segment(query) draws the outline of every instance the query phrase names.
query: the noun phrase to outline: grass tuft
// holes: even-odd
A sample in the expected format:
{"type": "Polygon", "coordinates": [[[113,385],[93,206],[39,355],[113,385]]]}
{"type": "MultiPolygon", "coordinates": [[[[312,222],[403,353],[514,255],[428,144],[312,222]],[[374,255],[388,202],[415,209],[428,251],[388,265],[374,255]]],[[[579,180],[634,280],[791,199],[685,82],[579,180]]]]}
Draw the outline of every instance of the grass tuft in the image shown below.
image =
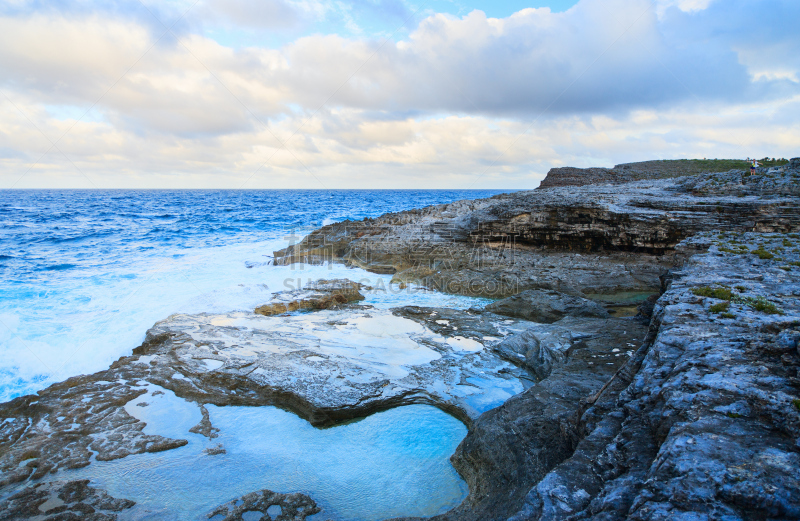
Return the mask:
{"type": "Polygon", "coordinates": [[[774,255],[768,251],[764,249],[763,245],[757,249],[750,252],[756,255],[761,259],[773,259],[774,255]]]}
{"type": "Polygon", "coordinates": [[[713,313],[718,313],[727,312],[730,307],[730,301],[724,301],[710,306],[709,311],[713,313]]]}
{"type": "Polygon", "coordinates": [[[732,296],[731,290],[729,288],[721,287],[715,287],[706,286],[702,287],[698,287],[691,290],[694,295],[713,298],[721,300],[730,300],[732,296]]]}

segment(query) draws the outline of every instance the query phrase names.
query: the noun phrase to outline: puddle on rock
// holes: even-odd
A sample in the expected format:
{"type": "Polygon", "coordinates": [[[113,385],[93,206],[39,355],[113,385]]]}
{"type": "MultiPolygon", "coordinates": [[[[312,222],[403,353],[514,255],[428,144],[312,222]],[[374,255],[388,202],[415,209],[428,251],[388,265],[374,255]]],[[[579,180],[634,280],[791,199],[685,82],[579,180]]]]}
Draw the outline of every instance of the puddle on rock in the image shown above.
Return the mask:
{"type": "Polygon", "coordinates": [[[120,513],[119,520],[200,520],[219,505],[248,493],[264,489],[280,492],[302,492],[312,497],[323,510],[308,520],[376,520],[402,516],[432,516],[457,506],[466,496],[468,488],[448,460],[468,431],[460,421],[432,406],[410,405],[375,414],[361,420],[325,429],[317,429],[298,416],[275,407],[218,407],[206,404],[212,425],[220,430],[218,438],[210,439],[188,432],[202,417],[198,406],[177,397],[170,391],[150,385],[149,392],[126,404],[126,411],[147,423],[145,433],[190,440],[187,446],[159,453],[134,455],[108,462],[94,462],[85,468],[60,472],[58,479],[87,478],[116,497],[135,500],[137,504],[132,510],[120,513]],[[209,455],[202,451],[221,444],[226,452],[209,455]]]}

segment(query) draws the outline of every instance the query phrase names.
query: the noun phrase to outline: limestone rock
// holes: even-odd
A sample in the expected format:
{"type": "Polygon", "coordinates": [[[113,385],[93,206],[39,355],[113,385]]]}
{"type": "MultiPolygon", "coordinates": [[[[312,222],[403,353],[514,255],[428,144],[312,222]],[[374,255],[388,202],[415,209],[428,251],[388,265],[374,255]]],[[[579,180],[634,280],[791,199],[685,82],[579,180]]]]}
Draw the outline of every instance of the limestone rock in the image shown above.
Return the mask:
{"type": "Polygon", "coordinates": [[[530,289],[552,289],[568,293],[566,286],[584,294],[659,290],[659,276],[685,259],[686,253],[676,248],[681,241],[703,231],[790,233],[800,228],[796,175],[800,177],[800,165],[796,161],[778,169],[760,170],[754,175],[739,171],[636,181],[615,185],[607,184],[558,187],[500,195],[483,200],[463,201],[385,215],[373,220],[336,222],[311,233],[299,243],[275,253],[275,264],[339,262],[383,273],[394,272],[397,281],[418,283],[448,293],[502,298],[530,289]]]}
{"type": "Polygon", "coordinates": [[[504,520],[515,513],[523,502],[527,491],[546,475],[552,468],[572,454],[582,435],[576,424],[576,417],[584,407],[584,400],[601,390],[639,348],[648,326],[636,318],[602,319],[568,317],[555,324],[533,324],[529,330],[509,338],[525,337],[535,332],[543,338],[551,334],[551,346],[561,342],[559,356],[554,358],[547,374],[535,385],[508,400],[501,406],[484,413],[474,424],[452,458],[454,465],[471,487],[467,500],[454,510],[432,519],[439,521],[471,521],[504,520]],[[570,331],[575,331],[575,338],[571,340],[570,331]]]}
{"type": "Polygon", "coordinates": [[[219,506],[208,514],[208,520],[213,521],[244,521],[248,519],[242,515],[247,513],[260,514],[263,521],[303,521],[309,516],[319,513],[321,509],[317,506],[315,501],[306,495],[300,493],[282,494],[267,490],[262,490],[247,494],[242,497],[219,506]]]}
{"type": "Polygon", "coordinates": [[[49,473],[61,469],[79,468],[88,465],[94,452],[98,461],[106,461],[144,452],[157,452],[186,445],[187,440],[174,440],[143,433],[144,424],[136,420],[124,410],[124,405],[146,391],[124,380],[120,381],[115,371],[110,370],[87,376],[74,377],[41,391],[36,395],[20,397],[0,405],[0,415],[4,420],[0,426],[0,486],[30,479],[40,479],[49,473]]]}
{"type": "Polygon", "coordinates": [[[0,503],[0,519],[11,521],[38,519],[42,521],[49,521],[79,519],[90,521],[116,521],[118,513],[134,506],[134,501],[113,498],[105,492],[88,486],[89,480],[42,482],[23,489],[0,503]]]}
{"type": "Polygon", "coordinates": [[[364,296],[360,292],[361,284],[345,279],[334,279],[332,280],[320,280],[307,285],[304,289],[300,290],[279,292],[274,294],[270,302],[256,308],[254,312],[259,315],[270,316],[302,310],[317,310],[334,308],[344,304],[364,300],[364,296]]]}
{"type": "Polygon", "coordinates": [[[493,406],[524,389],[520,379],[534,380],[526,371],[506,362],[488,348],[511,334],[524,330],[530,323],[481,312],[412,307],[387,310],[363,307],[294,315],[266,316],[242,312],[190,315],[177,314],[156,324],[148,333],[149,342],[130,363],[145,357],[149,364],[137,364],[140,377],[200,403],[255,405],[279,405],[290,409],[315,425],[324,426],[405,404],[420,403],[436,405],[468,423],[493,406]],[[473,377],[481,380],[479,386],[468,383],[473,377]]]}
{"type": "Polygon", "coordinates": [[[528,290],[492,303],[486,306],[486,310],[494,313],[542,323],[550,323],[555,322],[566,316],[587,317],[609,317],[608,311],[601,305],[588,299],[572,295],[568,295],[552,290],[528,290]]]}
{"type": "Polygon", "coordinates": [[[670,288],[657,303],[648,340],[604,393],[591,400],[575,427],[584,436],[571,456],[558,465],[531,489],[514,521],[546,519],[664,519],[682,517],[721,519],[800,519],[800,458],[797,442],[800,437],[799,379],[800,355],[795,344],[800,336],[800,269],[794,264],[800,260],[800,236],[747,234],[726,237],[711,234],[699,239],[712,243],[709,253],[695,256],[684,268],[672,274],[670,288]],[[776,253],[771,259],[752,251],[776,253]]]}

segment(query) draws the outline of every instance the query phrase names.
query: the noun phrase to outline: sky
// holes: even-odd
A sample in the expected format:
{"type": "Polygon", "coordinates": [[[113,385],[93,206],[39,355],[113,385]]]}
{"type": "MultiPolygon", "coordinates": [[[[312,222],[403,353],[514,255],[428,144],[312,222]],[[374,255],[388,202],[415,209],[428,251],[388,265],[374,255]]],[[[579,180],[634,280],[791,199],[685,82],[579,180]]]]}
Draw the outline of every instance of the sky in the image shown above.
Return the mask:
{"type": "Polygon", "coordinates": [[[550,168],[604,166],[651,159],[777,157],[800,157],[800,3],[796,0],[516,0],[487,2],[474,0],[48,0],[4,0],[0,8],[0,188],[267,188],[534,189],[550,168]]]}

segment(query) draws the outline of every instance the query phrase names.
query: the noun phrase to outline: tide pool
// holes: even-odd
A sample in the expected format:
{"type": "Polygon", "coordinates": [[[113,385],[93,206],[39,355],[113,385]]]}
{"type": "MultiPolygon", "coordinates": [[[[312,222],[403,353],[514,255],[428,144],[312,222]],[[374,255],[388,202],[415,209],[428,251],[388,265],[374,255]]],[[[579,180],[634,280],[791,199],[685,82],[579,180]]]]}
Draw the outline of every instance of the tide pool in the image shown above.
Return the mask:
{"type": "Polygon", "coordinates": [[[145,433],[190,440],[187,446],[159,453],[134,455],[108,462],[95,461],[83,469],[59,472],[54,479],[88,479],[114,496],[136,501],[136,507],[120,514],[120,521],[152,519],[182,521],[205,519],[209,511],[221,504],[253,491],[268,489],[278,492],[300,492],[310,495],[324,511],[308,519],[346,521],[373,521],[401,516],[432,516],[457,506],[466,496],[468,489],[448,460],[468,431],[461,422],[432,406],[418,405],[399,407],[331,428],[319,429],[293,414],[275,407],[207,407],[212,424],[220,430],[218,438],[210,439],[188,432],[202,417],[198,406],[177,397],[170,391],[151,385],[146,393],[124,406],[130,414],[146,422],[145,433]],[[207,455],[203,450],[220,446],[225,449],[225,454],[207,455]]]}

